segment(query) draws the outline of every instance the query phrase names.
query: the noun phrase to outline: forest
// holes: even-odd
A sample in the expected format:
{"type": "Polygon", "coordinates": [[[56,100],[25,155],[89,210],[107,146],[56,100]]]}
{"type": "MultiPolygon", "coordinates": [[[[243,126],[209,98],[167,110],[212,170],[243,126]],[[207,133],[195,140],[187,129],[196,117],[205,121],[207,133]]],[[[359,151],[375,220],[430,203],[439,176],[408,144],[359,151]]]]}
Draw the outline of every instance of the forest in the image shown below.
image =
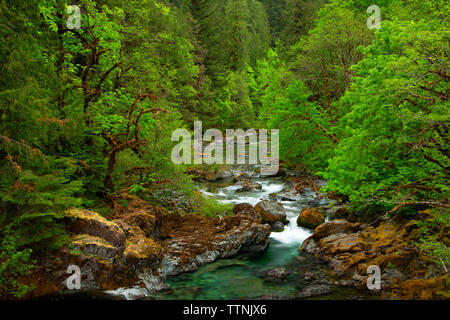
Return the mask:
{"type": "Polygon", "coordinates": [[[96,212],[103,219],[114,219],[121,210],[133,207],[127,201],[129,195],[180,216],[193,215],[212,218],[232,214],[230,207],[200,195],[193,181],[200,170],[209,174],[225,170],[219,165],[177,165],[171,160],[173,132],[179,128],[194,132],[194,122],[201,121],[204,129],[280,129],[280,167],[327,180],[320,192],[336,195],[349,205],[350,212],[366,223],[400,219],[402,226],[415,226],[415,238],[408,238],[408,246],[435,271],[428,279],[444,275],[448,299],[448,270],[450,266],[449,137],[450,114],[449,93],[450,2],[443,0],[61,0],[0,0],[0,298],[15,299],[40,296],[39,285],[29,278],[52,267],[42,262],[43,257],[59,254],[73,242],[73,232],[67,228],[67,212],[75,209],[96,212]],[[371,27],[376,20],[368,9],[372,4],[379,9],[379,26],[371,27]]]}

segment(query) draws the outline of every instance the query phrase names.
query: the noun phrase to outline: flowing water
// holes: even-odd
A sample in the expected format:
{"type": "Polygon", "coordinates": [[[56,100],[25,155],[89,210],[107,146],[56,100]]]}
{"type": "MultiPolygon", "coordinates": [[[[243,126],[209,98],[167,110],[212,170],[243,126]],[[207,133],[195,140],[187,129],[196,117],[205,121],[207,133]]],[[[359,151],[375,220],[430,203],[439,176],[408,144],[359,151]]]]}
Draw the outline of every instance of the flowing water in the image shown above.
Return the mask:
{"type": "MultiPolygon", "coordinates": [[[[173,290],[159,295],[158,299],[228,299],[253,298],[268,295],[284,296],[297,293],[305,286],[299,279],[298,271],[294,259],[299,256],[299,248],[304,240],[311,235],[311,231],[297,226],[296,220],[300,212],[310,201],[315,200],[317,195],[311,191],[303,194],[295,201],[280,201],[286,210],[289,223],[282,232],[271,234],[269,247],[263,254],[251,255],[240,255],[231,259],[220,260],[201,268],[196,272],[170,277],[166,280],[173,290]],[[291,273],[284,281],[271,281],[263,276],[264,271],[274,269],[280,267],[286,267],[291,273]]],[[[207,196],[214,197],[223,203],[237,204],[242,203],[248,203],[254,206],[262,200],[274,199],[274,195],[289,186],[282,178],[254,178],[253,181],[262,185],[262,190],[239,193],[235,191],[240,187],[230,186],[219,188],[202,187],[202,192],[207,196]]],[[[308,262],[303,262],[305,267],[308,267],[308,262]]],[[[311,262],[311,266],[318,263],[311,262]]]]}

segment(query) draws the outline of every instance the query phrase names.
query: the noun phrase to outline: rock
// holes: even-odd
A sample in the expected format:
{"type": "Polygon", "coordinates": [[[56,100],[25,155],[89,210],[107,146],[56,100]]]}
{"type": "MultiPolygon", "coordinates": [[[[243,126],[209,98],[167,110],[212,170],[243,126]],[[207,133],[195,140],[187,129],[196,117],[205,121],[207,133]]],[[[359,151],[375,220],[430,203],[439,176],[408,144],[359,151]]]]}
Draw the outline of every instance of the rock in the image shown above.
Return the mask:
{"type": "Polygon", "coordinates": [[[356,232],[360,230],[360,223],[351,223],[346,220],[336,220],[326,223],[322,224],[316,228],[313,237],[315,239],[320,239],[325,238],[331,235],[342,233],[351,233],[356,232]]]}
{"type": "Polygon", "coordinates": [[[356,222],[358,217],[357,214],[356,216],[357,211],[352,212],[349,205],[345,204],[340,204],[336,205],[334,202],[333,205],[328,206],[328,205],[323,207],[322,209],[324,209],[326,216],[331,220],[340,219],[344,219],[351,222],[356,222]]]}
{"type": "Polygon", "coordinates": [[[372,226],[363,226],[358,223],[353,223],[343,220],[336,220],[322,225],[317,228],[312,236],[304,241],[301,250],[314,255],[328,264],[334,275],[344,282],[338,282],[342,285],[346,284],[357,285],[366,288],[364,279],[368,277],[367,270],[369,266],[375,265],[380,267],[386,280],[382,285],[386,286],[394,280],[402,280],[401,272],[391,270],[383,272],[387,265],[391,263],[410,272],[416,268],[414,261],[417,257],[415,249],[408,246],[405,240],[409,233],[407,224],[384,221],[376,229],[372,226]]]}
{"type": "Polygon", "coordinates": [[[324,295],[329,294],[332,292],[331,287],[328,285],[311,285],[302,290],[303,291],[295,295],[296,300],[297,299],[302,299],[311,297],[324,295]]]}
{"type": "Polygon", "coordinates": [[[287,191],[283,191],[275,195],[276,196],[274,197],[280,201],[297,201],[301,198],[294,192],[296,191],[289,190],[285,190],[287,191]]]}
{"type": "Polygon", "coordinates": [[[303,279],[308,281],[311,280],[315,279],[315,277],[314,273],[310,272],[306,272],[303,277],[303,279]]]}
{"type": "Polygon", "coordinates": [[[316,180],[311,177],[300,177],[302,178],[291,179],[291,183],[294,183],[294,189],[296,193],[300,194],[305,192],[306,191],[312,191],[316,193],[318,195],[321,188],[321,187],[316,180]]]}
{"type": "Polygon", "coordinates": [[[241,188],[236,190],[236,192],[248,192],[260,190],[262,189],[262,185],[253,182],[249,180],[242,180],[238,182],[235,184],[241,187],[241,188]]]}
{"type": "Polygon", "coordinates": [[[386,270],[385,271],[381,276],[382,284],[386,285],[390,285],[392,284],[406,279],[405,275],[403,273],[396,269],[392,269],[390,268],[386,270]]]}
{"type": "Polygon", "coordinates": [[[241,181],[249,181],[251,180],[251,176],[249,174],[245,173],[241,173],[239,174],[235,177],[233,178],[233,182],[236,182],[234,183],[241,181]]]}
{"type": "Polygon", "coordinates": [[[269,174],[265,173],[264,175],[264,171],[259,171],[261,172],[261,176],[266,177],[264,178],[282,177],[286,176],[286,171],[284,169],[280,168],[279,168],[277,172],[272,174],[269,174]]]}
{"type": "Polygon", "coordinates": [[[227,216],[220,219],[215,219],[202,217],[195,215],[189,215],[182,217],[165,217],[161,222],[168,230],[165,231],[171,236],[161,242],[162,247],[164,248],[165,254],[162,264],[164,272],[169,275],[174,275],[185,272],[190,272],[196,270],[201,266],[212,262],[218,259],[230,257],[243,252],[262,252],[268,247],[268,240],[271,230],[270,225],[261,225],[261,218],[258,212],[249,204],[241,204],[234,207],[234,216],[227,216]]]}
{"type": "Polygon", "coordinates": [[[297,222],[298,226],[307,228],[312,229],[314,229],[320,225],[325,222],[325,219],[322,212],[318,209],[314,208],[307,208],[303,209],[297,220],[297,222]]]}
{"type": "MultiPolygon", "coordinates": [[[[343,286],[356,286],[361,289],[367,290],[366,280],[369,278],[368,267],[377,265],[381,270],[381,290],[382,298],[403,299],[432,299],[443,298],[446,286],[444,280],[440,278],[442,274],[442,269],[438,272],[429,272],[430,265],[413,244],[419,240],[420,234],[417,221],[399,216],[393,219],[383,220],[371,225],[355,223],[351,223],[345,220],[336,220],[323,224],[315,229],[314,234],[303,242],[301,251],[312,255],[326,263],[332,271],[331,275],[336,279],[335,284],[343,286]]],[[[418,216],[427,213],[419,212],[418,216]]]]}
{"type": "Polygon", "coordinates": [[[381,297],[385,299],[390,298],[388,299],[418,300],[424,300],[439,299],[446,300],[450,299],[449,289],[448,291],[449,274],[443,276],[429,279],[412,279],[395,284],[382,291],[381,297]]]}
{"type": "Polygon", "coordinates": [[[313,200],[307,202],[308,207],[315,208],[324,206],[329,204],[330,202],[327,198],[323,197],[318,197],[313,200]]]}
{"type": "Polygon", "coordinates": [[[127,264],[137,264],[143,262],[149,264],[160,256],[162,250],[161,246],[150,238],[142,238],[137,243],[133,243],[127,242],[126,247],[124,253],[124,259],[127,264]]]}
{"type": "Polygon", "coordinates": [[[138,286],[130,288],[119,288],[115,290],[113,290],[105,291],[106,294],[119,298],[123,300],[137,300],[145,298],[149,296],[150,296],[150,294],[147,290],[146,288],[142,288],[138,286]]]}
{"type": "Polygon", "coordinates": [[[261,224],[262,219],[259,213],[248,203],[235,206],[233,216],[213,218],[190,214],[185,215],[169,214],[162,208],[154,206],[145,201],[129,195],[120,195],[118,199],[126,199],[129,206],[121,208],[112,220],[108,220],[96,213],[86,210],[69,210],[66,214],[65,220],[67,231],[74,233],[69,244],[46,255],[40,256],[34,276],[24,280],[24,284],[37,287],[27,298],[33,298],[70,293],[65,284],[67,266],[75,265],[80,267],[82,279],[79,294],[102,291],[121,299],[141,299],[155,292],[168,289],[165,280],[166,275],[173,275],[196,270],[200,267],[218,259],[227,258],[243,252],[262,252],[268,247],[271,230],[270,224],[261,224]]]}
{"type": "Polygon", "coordinates": [[[343,279],[342,280],[336,281],[333,283],[336,285],[344,287],[353,287],[357,286],[358,282],[354,280],[350,279],[347,280],[343,279]]]}
{"type": "Polygon", "coordinates": [[[359,282],[362,281],[368,277],[366,277],[359,275],[356,271],[352,277],[352,280],[359,282]]]}
{"type": "Polygon", "coordinates": [[[188,169],[187,173],[192,176],[193,176],[193,180],[199,182],[217,182],[222,181],[230,176],[227,173],[223,172],[210,172],[195,168],[190,168],[192,169],[188,169]]]}
{"type": "Polygon", "coordinates": [[[87,255],[94,255],[106,260],[110,260],[112,261],[117,258],[120,251],[119,249],[113,246],[103,238],[96,237],[85,234],[71,236],[71,242],[73,250],[77,250],[82,252],[87,255]]]}
{"type": "Polygon", "coordinates": [[[339,234],[334,234],[329,236],[325,238],[320,239],[318,244],[321,249],[321,251],[331,255],[340,253],[349,252],[355,253],[362,251],[365,247],[365,243],[358,235],[353,233],[349,234],[341,233],[337,233],[339,234]]]}
{"type": "Polygon", "coordinates": [[[286,212],[283,206],[279,202],[267,200],[263,200],[255,206],[255,210],[261,215],[263,223],[268,223],[272,225],[277,222],[286,223],[286,212]]]}
{"type": "MultiPolygon", "coordinates": [[[[238,204],[233,207],[233,212],[234,216],[238,216],[242,215],[243,216],[247,216],[254,220],[256,221],[254,222],[260,223],[262,222],[262,218],[259,212],[251,205],[247,203],[243,203],[245,204],[238,204]]],[[[233,219],[236,220],[237,222],[237,219],[233,219]]]]}
{"type": "Polygon", "coordinates": [[[276,222],[271,225],[272,229],[272,232],[283,232],[284,230],[284,223],[280,222],[276,222]]]}
{"type": "Polygon", "coordinates": [[[115,223],[107,220],[96,213],[91,211],[85,210],[72,209],[67,211],[65,215],[70,227],[71,231],[77,234],[86,234],[105,239],[116,247],[123,247],[125,242],[125,234],[121,228],[115,223]]]}
{"type": "Polygon", "coordinates": [[[289,271],[287,269],[283,268],[279,268],[271,270],[270,270],[265,273],[265,276],[271,278],[279,279],[283,279],[287,277],[289,275],[289,271]]]}

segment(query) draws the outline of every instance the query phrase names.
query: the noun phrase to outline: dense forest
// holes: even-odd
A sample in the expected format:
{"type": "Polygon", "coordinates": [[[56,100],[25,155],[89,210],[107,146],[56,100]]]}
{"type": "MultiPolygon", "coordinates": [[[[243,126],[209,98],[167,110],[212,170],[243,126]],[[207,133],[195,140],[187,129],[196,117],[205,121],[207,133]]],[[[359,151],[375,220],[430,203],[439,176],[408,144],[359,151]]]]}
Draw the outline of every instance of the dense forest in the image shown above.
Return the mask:
{"type": "Polygon", "coordinates": [[[214,215],[222,206],[200,197],[193,187],[189,167],[171,162],[172,132],[180,127],[193,131],[194,121],[202,121],[204,129],[280,129],[280,156],[284,168],[298,168],[329,181],[323,191],[338,194],[350,202],[354,211],[375,219],[385,219],[400,215],[416,221],[418,212],[428,209],[433,218],[422,222],[420,239],[412,244],[441,267],[450,267],[448,228],[449,222],[449,78],[450,2],[443,0],[378,0],[375,4],[380,8],[381,28],[369,28],[371,0],[63,0],[0,0],[0,296],[22,298],[34,288],[18,280],[32,273],[39,257],[66,245],[70,236],[64,226],[65,211],[72,208],[92,209],[106,217],[123,205],[117,194],[124,191],[171,210],[171,204],[159,190],[172,190],[185,196],[190,210],[201,215],[214,215]],[[73,28],[75,10],[73,4],[81,9],[81,26],[73,28]]]}

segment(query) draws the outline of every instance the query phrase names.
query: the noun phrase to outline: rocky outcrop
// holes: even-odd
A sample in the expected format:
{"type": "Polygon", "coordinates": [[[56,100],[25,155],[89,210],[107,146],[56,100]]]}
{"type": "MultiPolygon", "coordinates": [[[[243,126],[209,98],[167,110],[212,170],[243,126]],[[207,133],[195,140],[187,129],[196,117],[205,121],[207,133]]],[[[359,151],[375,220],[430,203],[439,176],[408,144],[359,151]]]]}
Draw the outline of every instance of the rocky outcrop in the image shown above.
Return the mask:
{"type": "Polygon", "coordinates": [[[417,300],[450,299],[449,282],[449,275],[427,279],[412,279],[394,284],[387,290],[382,293],[382,298],[388,299],[417,300]]]}
{"type": "Polygon", "coordinates": [[[360,230],[361,225],[358,223],[351,223],[345,220],[341,219],[342,220],[334,220],[330,222],[321,225],[316,228],[314,233],[313,238],[317,240],[333,235],[345,233],[346,234],[356,232],[360,230]]]}
{"type": "MultiPolygon", "coordinates": [[[[345,220],[337,220],[320,225],[315,230],[314,234],[303,242],[301,251],[313,255],[328,264],[335,280],[335,284],[345,286],[355,286],[367,289],[368,271],[369,266],[378,266],[381,271],[381,284],[383,292],[392,293],[389,297],[406,298],[421,298],[417,290],[410,294],[402,291],[410,288],[414,282],[419,286],[430,287],[432,281],[418,281],[417,278],[422,278],[425,272],[425,264],[416,248],[410,244],[418,226],[412,221],[383,221],[377,226],[362,225],[358,223],[351,223],[345,220]]],[[[390,294],[385,294],[386,298],[390,294]]]]}
{"type": "Polygon", "coordinates": [[[208,218],[192,214],[183,216],[168,213],[163,209],[152,205],[136,197],[126,195],[128,206],[115,216],[107,219],[94,212],[86,210],[67,210],[65,219],[67,230],[71,233],[69,244],[48,255],[37,258],[39,262],[38,270],[28,279],[23,281],[31,285],[36,284],[36,289],[27,298],[70,293],[97,291],[107,291],[107,294],[126,299],[144,297],[152,294],[156,291],[166,290],[165,276],[193,271],[206,264],[222,258],[227,258],[242,252],[261,252],[267,249],[271,226],[263,223],[260,215],[250,204],[239,205],[234,208],[234,215],[221,218],[208,218]],[[67,289],[66,280],[71,275],[66,272],[69,265],[79,266],[81,273],[81,290],[73,291],[67,289]]]}
{"type": "Polygon", "coordinates": [[[274,201],[267,200],[263,200],[255,206],[255,210],[261,215],[263,223],[267,223],[273,225],[278,222],[286,223],[286,212],[284,208],[281,203],[274,201]]]}
{"type": "Polygon", "coordinates": [[[69,229],[74,233],[79,234],[86,234],[102,238],[110,242],[117,247],[123,247],[125,240],[125,233],[118,225],[98,215],[97,213],[86,210],[80,210],[74,209],[66,212],[66,218],[69,229]]]}
{"type": "Polygon", "coordinates": [[[219,219],[206,218],[194,215],[183,217],[172,215],[163,218],[161,222],[164,227],[165,240],[161,242],[164,249],[165,254],[162,266],[163,273],[169,275],[173,275],[196,270],[201,266],[212,262],[218,259],[231,257],[241,252],[262,252],[268,247],[268,240],[271,230],[269,225],[260,225],[261,219],[252,206],[248,205],[240,205],[234,209],[237,214],[219,219]]]}
{"type": "Polygon", "coordinates": [[[298,226],[307,228],[312,229],[314,229],[326,221],[325,220],[323,213],[319,209],[315,208],[304,208],[298,217],[297,222],[298,226]]]}

